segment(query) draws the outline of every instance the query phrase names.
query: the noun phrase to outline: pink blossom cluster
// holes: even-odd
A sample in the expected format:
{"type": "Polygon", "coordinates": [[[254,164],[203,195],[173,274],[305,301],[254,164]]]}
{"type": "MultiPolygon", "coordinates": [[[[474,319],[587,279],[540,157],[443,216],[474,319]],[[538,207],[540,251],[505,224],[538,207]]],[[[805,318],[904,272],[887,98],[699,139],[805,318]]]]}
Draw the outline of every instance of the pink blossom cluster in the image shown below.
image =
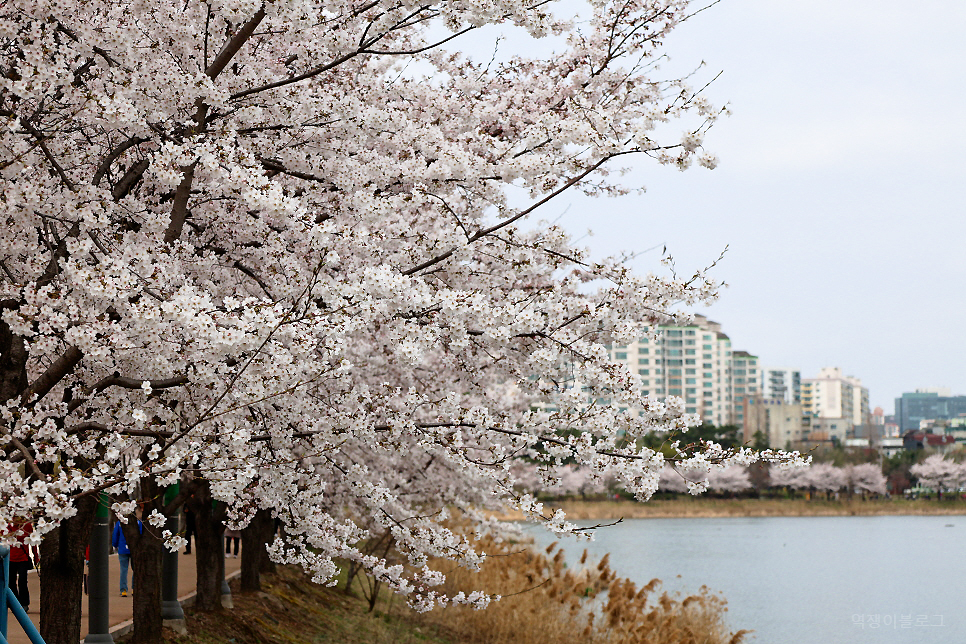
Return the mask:
{"type": "MultiPolygon", "coordinates": [[[[270,508],[286,525],[287,540],[271,546],[275,560],[300,564],[323,582],[337,574],[336,558],[353,560],[424,609],[448,600],[432,590],[442,579],[424,568],[431,557],[447,557],[473,569],[483,559],[470,540],[446,527],[449,510],[457,507],[484,529],[491,525],[481,509],[511,505],[561,531],[572,527],[514,487],[513,460],[526,455],[551,471],[565,461],[616,481],[645,501],[657,488],[665,458],[633,440],[650,431],[683,431],[696,422],[679,399],[642,398],[639,375],[607,359],[606,344],[640,337],[657,325],[687,319],[682,307],[716,298],[718,284],[700,270],[689,277],[632,274],[619,258],[595,262],[557,226],[517,226],[569,190],[606,195],[627,191],[612,175],[614,160],[640,157],[682,168],[716,163],[701,141],[721,112],[685,83],[655,71],[662,40],[688,14],[687,0],[592,1],[578,26],[553,3],[315,0],[10,0],[0,4],[0,340],[0,532],[16,517],[33,516],[38,538],[75,512],[77,498],[107,491],[117,512],[128,515],[145,480],[164,487],[188,478],[208,480],[214,497],[229,504],[232,523],[244,524],[253,508],[270,508]],[[526,39],[554,35],[564,44],[556,54],[482,65],[457,54],[459,35],[491,25],[516,29],[526,39]],[[356,546],[367,535],[389,530],[406,564],[367,555],[356,546]]],[[[759,455],[707,447],[676,454],[683,467],[748,463],[759,455]]],[[[483,606],[489,598],[472,594],[451,600],[483,606]]]]}

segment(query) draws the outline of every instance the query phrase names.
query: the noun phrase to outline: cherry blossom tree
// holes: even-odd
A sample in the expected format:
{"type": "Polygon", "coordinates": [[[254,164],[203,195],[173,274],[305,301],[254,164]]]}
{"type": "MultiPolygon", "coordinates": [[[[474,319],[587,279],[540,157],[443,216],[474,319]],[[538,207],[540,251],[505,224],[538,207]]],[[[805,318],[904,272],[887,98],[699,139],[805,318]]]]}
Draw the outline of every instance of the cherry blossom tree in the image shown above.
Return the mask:
{"type": "Polygon", "coordinates": [[[843,488],[847,485],[847,478],[844,470],[830,463],[816,463],[810,465],[805,471],[799,482],[803,487],[813,489],[819,492],[825,492],[827,497],[843,488]]]}
{"type": "Polygon", "coordinates": [[[769,479],[771,486],[778,487],[785,487],[797,490],[803,489],[808,487],[804,480],[809,467],[796,468],[771,466],[769,469],[769,479]]]}
{"type": "Polygon", "coordinates": [[[846,473],[848,486],[852,492],[858,492],[864,496],[866,493],[883,495],[887,492],[886,479],[881,468],[877,464],[869,463],[852,465],[847,468],[846,473]]]}
{"type": "MultiPolygon", "coordinates": [[[[721,112],[680,79],[666,80],[653,69],[664,37],[689,14],[687,0],[594,1],[581,23],[553,13],[554,3],[269,0],[10,0],[0,5],[0,207],[5,225],[0,256],[0,413],[3,417],[0,531],[17,516],[35,519],[35,539],[61,529],[81,544],[95,495],[107,492],[119,517],[132,517],[138,500],[149,503],[143,547],[180,544],[161,527],[189,493],[162,500],[163,489],[185,479],[226,504],[229,521],[242,525],[261,508],[284,521],[286,538],[271,545],[273,560],[300,564],[320,582],[334,579],[339,558],[356,564],[422,609],[451,601],[486,605],[486,595],[446,597],[432,591],[443,578],[425,564],[438,555],[475,568],[483,555],[444,522],[451,507],[485,527],[480,509],[508,504],[562,533],[576,528],[515,487],[510,462],[519,455],[557,466],[565,459],[615,478],[642,501],[655,492],[666,458],[635,441],[650,431],[679,432],[698,422],[677,399],[642,398],[640,377],[607,358],[606,344],[642,337],[660,324],[685,320],[684,307],[715,298],[718,285],[700,271],[689,277],[632,274],[619,259],[594,262],[558,226],[518,226],[568,191],[615,195],[628,190],[612,177],[616,162],[637,157],[678,167],[716,164],[701,140],[721,112]],[[554,35],[561,45],[553,56],[480,64],[456,53],[461,34],[499,24],[527,39],[554,35]],[[405,566],[357,547],[367,537],[389,533],[405,566]]],[[[674,461],[698,471],[751,461],[760,455],[703,444],[686,449],[675,443],[674,461]]],[[[42,612],[42,627],[79,622],[79,589],[65,582],[67,613],[42,612]]],[[[135,639],[152,639],[147,609],[135,615],[135,639]]],[[[55,639],[77,642],[79,626],[69,626],[55,639]]],[[[72,567],[82,563],[80,551],[65,546],[72,567]]]]}
{"type": "Polygon", "coordinates": [[[659,489],[677,493],[689,493],[695,495],[700,494],[708,489],[708,471],[697,468],[676,467],[669,463],[662,468],[659,479],[659,489]]]}
{"type": "Polygon", "coordinates": [[[719,492],[734,494],[751,488],[752,486],[750,478],[746,468],[738,465],[734,465],[721,469],[714,469],[709,473],[708,482],[709,489],[719,492]]]}
{"type": "Polygon", "coordinates": [[[910,470],[911,474],[917,478],[920,486],[935,488],[941,497],[942,491],[954,489],[966,479],[966,469],[963,465],[946,459],[944,454],[933,454],[920,463],[912,466],[910,470]]]}

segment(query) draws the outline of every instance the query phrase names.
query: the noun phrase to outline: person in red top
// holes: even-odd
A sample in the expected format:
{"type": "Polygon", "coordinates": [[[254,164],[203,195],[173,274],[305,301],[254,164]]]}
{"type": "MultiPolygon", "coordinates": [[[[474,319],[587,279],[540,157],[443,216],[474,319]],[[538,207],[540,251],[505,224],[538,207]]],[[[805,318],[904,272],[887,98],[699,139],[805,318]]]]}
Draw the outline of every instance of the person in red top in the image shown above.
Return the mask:
{"type": "MultiPolygon", "coordinates": [[[[8,580],[9,586],[25,611],[29,611],[30,598],[27,577],[28,570],[33,567],[29,554],[30,549],[25,543],[26,538],[32,533],[33,529],[31,522],[26,522],[21,524],[14,524],[13,533],[17,534],[17,543],[10,547],[9,562],[9,576],[8,580]]],[[[35,559],[39,562],[39,550],[36,545],[32,547],[35,559]]]]}

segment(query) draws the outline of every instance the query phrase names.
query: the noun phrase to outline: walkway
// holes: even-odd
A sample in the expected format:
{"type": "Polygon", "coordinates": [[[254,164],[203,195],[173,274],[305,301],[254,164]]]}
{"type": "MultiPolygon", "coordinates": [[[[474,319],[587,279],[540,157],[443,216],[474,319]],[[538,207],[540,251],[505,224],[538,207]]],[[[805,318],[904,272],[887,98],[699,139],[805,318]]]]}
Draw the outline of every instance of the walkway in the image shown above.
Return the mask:
{"type": "MultiPolygon", "coordinates": [[[[133,609],[133,599],[130,595],[125,598],[119,595],[119,567],[117,555],[109,557],[110,573],[110,587],[112,591],[110,598],[110,621],[112,628],[132,619],[133,609]]],[[[196,581],[195,557],[193,552],[191,555],[180,554],[178,596],[182,599],[193,594],[196,581]]],[[[31,571],[28,578],[31,601],[29,617],[39,628],[40,583],[36,571],[31,571]]],[[[16,619],[11,613],[8,618],[8,640],[10,644],[28,644],[30,643],[16,619]]],[[[226,576],[240,570],[241,559],[228,557],[225,561],[226,567],[226,576]]],[[[86,594],[83,599],[83,620],[81,629],[82,637],[88,632],[88,599],[86,594]]],[[[130,572],[127,586],[131,586],[130,572]]]]}

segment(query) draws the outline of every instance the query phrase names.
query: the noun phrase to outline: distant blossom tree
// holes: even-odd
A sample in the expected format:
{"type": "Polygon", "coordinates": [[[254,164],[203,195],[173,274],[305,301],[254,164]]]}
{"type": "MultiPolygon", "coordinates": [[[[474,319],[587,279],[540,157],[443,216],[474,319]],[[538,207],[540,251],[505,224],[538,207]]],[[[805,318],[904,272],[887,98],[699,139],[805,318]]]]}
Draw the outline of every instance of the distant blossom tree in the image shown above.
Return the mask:
{"type": "Polygon", "coordinates": [[[746,467],[737,465],[733,465],[722,469],[714,469],[709,473],[708,480],[708,488],[714,491],[733,494],[747,490],[752,487],[751,481],[746,467]]]}
{"type": "MultiPolygon", "coordinates": [[[[46,590],[64,601],[41,601],[43,629],[67,623],[57,641],[79,640],[79,573],[93,497],[106,491],[118,516],[132,518],[140,491],[150,502],[144,542],[182,543],[162,525],[181,500],[159,501],[161,491],[187,477],[227,506],[227,520],[240,526],[261,509],[282,520],[286,537],[270,546],[273,560],[301,565],[320,582],[335,578],[338,558],[350,561],[424,610],[449,602],[486,606],[485,593],[447,597],[435,590],[444,578],[426,562],[441,556],[475,569],[484,555],[445,525],[449,507],[460,507],[481,527],[489,521],[478,509],[509,504],[560,533],[576,530],[560,512],[548,513],[531,494],[516,492],[510,461],[521,456],[555,467],[567,461],[611,476],[642,501],[654,494],[667,458],[635,441],[651,431],[678,432],[700,422],[678,398],[643,398],[638,374],[608,359],[606,345],[643,337],[658,325],[686,320],[680,307],[716,298],[718,284],[700,271],[689,277],[635,276],[619,258],[594,262],[556,226],[521,228],[517,224],[573,189],[600,196],[628,191],[610,177],[613,161],[641,157],[679,168],[717,163],[701,139],[722,112],[682,81],[653,74],[663,38],[689,14],[687,0],[592,1],[580,22],[555,15],[547,2],[443,2],[318,0],[9,0],[0,6],[0,202],[4,230],[0,259],[0,447],[0,531],[19,516],[35,520],[34,540],[59,529],[72,577],[46,590]],[[451,51],[459,36],[492,25],[515,29],[521,39],[556,35],[561,48],[551,56],[479,64],[451,51]],[[392,562],[358,544],[388,534],[404,563],[392,562]]],[[[696,471],[792,456],[702,443],[686,448],[675,442],[672,461],[696,471]]],[[[159,638],[144,618],[135,612],[135,640],[159,638]]]]}
{"type": "Polygon", "coordinates": [[[943,491],[953,490],[966,480],[966,467],[959,463],[949,460],[942,454],[932,454],[921,463],[914,465],[910,468],[910,473],[918,479],[920,486],[936,489],[940,496],[943,491]]]}
{"type": "Polygon", "coordinates": [[[771,465],[768,472],[770,485],[773,487],[785,487],[797,490],[807,488],[805,480],[809,467],[794,468],[790,467],[780,467],[771,465]]]}
{"type": "Polygon", "coordinates": [[[666,464],[661,471],[658,485],[661,490],[678,493],[689,493],[693,495],[700,494],[707,490],[709,470],[699,468],[677,467],[671,464],[666,464]]]}
{"type": "Polygon", "coordinates": [[[819,492],[823,492],[828,496],[846,487],[847,483],[847,479],[846,472],[841,468],[829,463],[813,463],[806,469],[803,477],[799,480],[798,484],[806,488],[815,490],[819,492]]]}
{"type": "Polygon", "coordinates": [[[880,466],[872,463],[863,463],[865,464],[852,465],[848,467],[846,471],[847,483],[849,487],[853,492],[863,494],[875,494],[882,495],[886,494],[887,488],[887,482],[880,466]]]}

